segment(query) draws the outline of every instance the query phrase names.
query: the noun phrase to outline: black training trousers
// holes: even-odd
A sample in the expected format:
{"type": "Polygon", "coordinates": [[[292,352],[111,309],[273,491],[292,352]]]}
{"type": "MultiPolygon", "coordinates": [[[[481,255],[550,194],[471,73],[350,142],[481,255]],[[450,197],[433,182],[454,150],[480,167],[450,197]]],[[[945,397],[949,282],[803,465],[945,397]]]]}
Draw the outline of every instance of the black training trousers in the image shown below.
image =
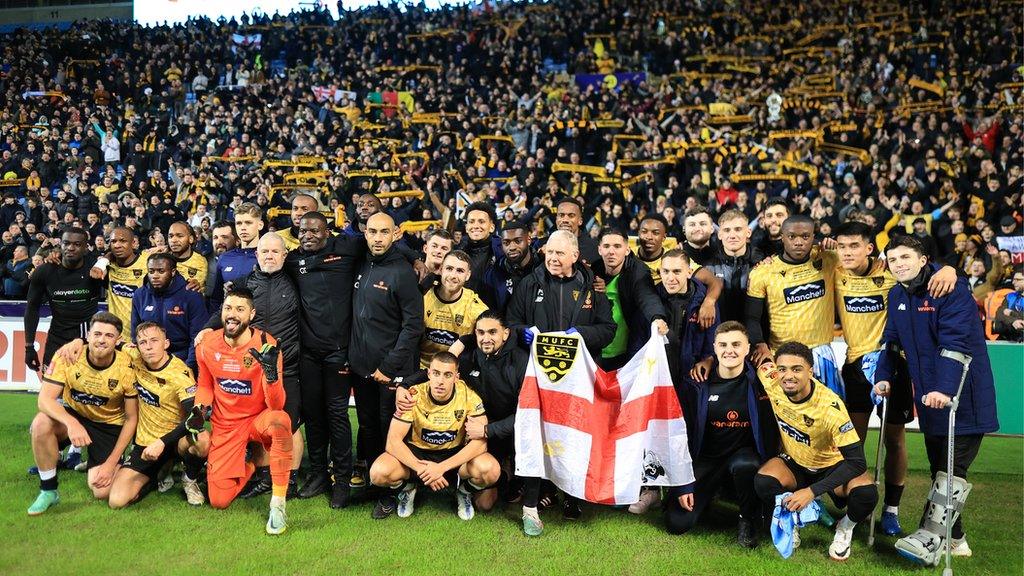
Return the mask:
{"type": "Polygon", "coordinates": [[[306,431],[306,446],[309,456],[311,473],[326,474],[328,470],[328,455],[333,466],[335,477],[347,482],[352,470],[352,442],[351,425],[348,413],[348,405],[351,392],[351,376],[346,365],[328,361],[307,352],[302,352],[300,363],[301,412],[306,431]]]}

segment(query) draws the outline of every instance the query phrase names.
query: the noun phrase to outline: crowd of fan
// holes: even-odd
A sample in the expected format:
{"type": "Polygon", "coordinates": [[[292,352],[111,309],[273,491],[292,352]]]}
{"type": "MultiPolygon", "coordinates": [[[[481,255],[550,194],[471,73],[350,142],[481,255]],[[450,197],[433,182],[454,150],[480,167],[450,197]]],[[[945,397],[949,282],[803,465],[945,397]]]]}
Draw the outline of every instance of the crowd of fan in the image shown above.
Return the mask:
{"type": "Polygon", "coordinates": [[[558,0],[544,4],[512,3],[433,10],[394,4],[344,12],[336,22],[324,11],[147,28],[129,22],[81,21],[64,30],[17,31],[3,38],[0,116],[0,223],[5,297],[22,298],[31,269],[55,247],[63,228],[87,228],[98,253],[114,225],[134,228],[146,247],[161,245],[171,222],[185,219],[197,232],[197,250],[212,257],[211,229],[244,201],[264,207],[271,230],[287,228],[291,193],[307,184],[338,228],[354,217],[357,196],[386,193],[385,211],[407,226],[412,247],[434,221],[457,228],[466,204],[489,199],[504,221],[530,215],[536,238],[554,228],[554,206],[566,194],[580,200],[589,232],[610,224],[636,233],[642,216],[657,211],[669,222],[669,235],[684,240],[684,213],[706,206],[714,220],[728,207],[746,212],[757,235],[767,235],[760,217],[771,198],[783,196],[792,210],[815,218],[821,238],[845,220],[862,220],[876,228],[880,249],[893,234],[918,234],[935,260],[953,265],[969,276],[981,309],[989,291],[1002,295],[1007,339],[1019,339],[1024,325],[1024,275],[996,238],[1021,236],[1022,138],[1020,22],[1003,14],[1010,2],[804,2],[785,5],[708,1],[558,0]],[[582,88],[573,75],[645,72],[642,82],[606,82],[582,88]],[[306,180],[287,176],[292,172],[313,172],[306,180]]]}

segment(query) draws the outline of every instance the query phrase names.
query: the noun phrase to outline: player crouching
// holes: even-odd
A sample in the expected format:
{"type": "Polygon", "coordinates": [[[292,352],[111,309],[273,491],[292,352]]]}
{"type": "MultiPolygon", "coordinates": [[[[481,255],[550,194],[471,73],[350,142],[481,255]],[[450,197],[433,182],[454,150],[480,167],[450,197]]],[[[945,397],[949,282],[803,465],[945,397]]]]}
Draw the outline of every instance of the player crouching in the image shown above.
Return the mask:
{"type": "Polygon", "coordinates": [[[384,519],[397,509],[398,517],[412,516],[417,485],[414,477],[434,491],[442,490],[452,484],[456,484],[457,512],[460,519],[469,520],[475,515],[471,494],[495,483],[500,476],[500,465],[488,452],[486,439],[466,440],[466,422],[470,417],[487,424],[482,401],[459,377],[456,357],[447,351],[434,354],[427,373],[429,381],[412,387],[409,392],[417,399],[412,409],[395,415],[389,428],[385,451],[371,466],[370,479],[373,484],[391,491],[377,502],[372,518],[384,519]]]}
{"type": "MultiPolygon", "coordinates": [[[[113,479],[108,500],[109,507],[116,509],[128,506],[140,499],[156,486],[161,469],[180,456],[185,465],[185,473],[181,481],[188,503],[195,506],[203,505],[205,499],[197,481],[208,449],[209,436],[206,431],[194,438],[187,435],[184,420],[193,408],[196,385],[192,372],[182,360],[168,353],[170,342],[163,327],[151,322],[139,323],[135,330],[136,347],[126,348],[119,352],[130,356],[134,369],[136,390],[139,398],[138,421],[133,448],[123,460],[113,479]]],[[[75,339],[56,352],[56,357],[63,363],[74,365],[80,358],[84,345],[83,340],[75,339]]]]}
{"type": "MultiPolygon", "coordinates": [[[[775,362],[768,361],[758,368],[758,375],[769,397],[780,430],[782,454],[766,462],[757,473],[754,482],[756,492],[768,506],[781,506],[793,513],[800,513],[819,496],[829,492],[838,506],[847,508],[847,514],[836,525],[835,536],[828,553],[832,559],[842,561],[850,557],[854,527],[859,522],[868,518],[878,501],[878,492],[869,475],[862,444],[843,403],[837,394],[811,377],[814,355],[806,345],[787,341],[777,349],[775,362]],[[786,492],[792,492],[778,504],[775,499],[786,492]]],[[[799,536],[794,527],[793,538],[794,548],[799,544],[799,536]]]]}
{"type": "Polygon", "coordinates": [[[282,373],[282,360],[274,339],[265,333],[250,326],[255,314],[252,292],[244,288],[232,288],[226,295],[221,311],[223,328],[210,333],[196,348],[199,377],[194,407],[186,421],[186,429],[195,434],[201,433],[206,419],[211,414],[212,430],[207,473],[209,499],[212,507],[222,509],[230,505],[253,474],[255,467],[244,459],[248,442],[260,442],[269,453],[272,484],[272,494],[266,532],[271,535],[282,534],[287,529],[286,501],[292,454],[292,435],[290,418],[284,410],[285,392],[279,378],[282,373]]]}
{"type": "Polygon", "coordinates": [[[56,472],[59,450],[70,444],[80,448],[88,445],[88,483],[96,499],[107,499],[122,455],[134,435],[138,418],[138,408],[133,365],[127,354],[117,351],[115,346],[122,331],[121,319],[107,312],[98,312],[90,321],[87,350],[74,362],[70,363],[57,359],[51,363],[43,377],[38,399],[39,410],[31,425],[32,448],[40,479],[40,493],[27,512],[31,516],[38,516],[60,501],[56,472]]]}

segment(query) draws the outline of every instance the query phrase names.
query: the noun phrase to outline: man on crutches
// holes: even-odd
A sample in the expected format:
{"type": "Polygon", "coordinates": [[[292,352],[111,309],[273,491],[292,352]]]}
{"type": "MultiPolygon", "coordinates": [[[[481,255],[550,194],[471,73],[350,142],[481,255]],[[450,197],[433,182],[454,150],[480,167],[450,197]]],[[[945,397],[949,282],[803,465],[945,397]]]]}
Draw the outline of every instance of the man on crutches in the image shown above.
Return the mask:
{"type": "MultiPolygon", "coordinates": [[[[898,237],[887,246],[886,257],[890,269],[899,283],[889,293],[889,313],[883,337],[885,346],[897,345],[904,351],[914,388],[914,399],[930,465],[933,483],[918,530],[896,542],[897,551],[906,558],[928,565],[938,565],[944,554],[948,556],[971,556],[962,523],[962,511],[972,486],[966,479],[969,466],[978,454],[983,435],[998,430],[993,377],[977,307],[965,280],[960,279],[951,294],[936,299],[928,295],[925,287],[937,267],[928,264],[922,244],[914,237],[898,237]]],[[[891,362],[884,353],[877,367],[875,393],[884,397],[890,393],[891,362]]]]}

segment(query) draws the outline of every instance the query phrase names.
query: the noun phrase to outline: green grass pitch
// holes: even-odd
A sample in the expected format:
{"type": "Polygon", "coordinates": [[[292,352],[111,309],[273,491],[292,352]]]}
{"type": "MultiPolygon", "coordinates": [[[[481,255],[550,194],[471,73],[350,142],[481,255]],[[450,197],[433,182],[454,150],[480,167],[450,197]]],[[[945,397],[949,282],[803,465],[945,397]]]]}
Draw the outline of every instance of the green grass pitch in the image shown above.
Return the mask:
{"type": "MultiPolygon", "coordinates": [[[[451,494],[418,498],[416,514],[408,519],[370,520],[371,503],[358,503],[343,511],[330,511],[325,498],[288,502],[289,530],[277,538],[263,534],[269,497],[234,502],[226,512],[187,506],[178,483],[168,494],[153,494],[131,508],[116,512],[91,499],[82,473],[61,472],[61,503],[41,517],[29,518],[25,512],[38,490],[38,480],[25,472],[32,463],[27,426],[35,410],[35,395],[1,394],[0,407],[0,487],[5,501],[0,509],[0,575],[137,574],[141,575],[222,574],[258,575],[357,574],[502,574],[717,575],[750,574],[805,576],[843,574],[863,576],[941,574],[941,568],[917,568],[894,553],[892,538],[878,536],[874,551],[867,550],[867,525],[857,527],[852,558],[842,565],[828,559],[827,550],[832,534],[820,525],[802,530],[802,545],[789,560],[782,560],[765,536],[758,550],[743,551],[734,544],[733,505],[714,504],[703,528],[679,538],[664,533],[659,512],[637,517],[621,511],[587,505],[582,521],[564,522],[558,512],[544,512],[546,532],[534,540],[522,535],[517,505],[461,522],[454,513],[451,494]]],[[[1024,438],[987,437],[970,473],[974,488],[967,506],[967,532],[975,557],[953,561],[956,575],[1024,575],[1024,438]]],[[[927,465],[921,436],[908,434],[911,472],[900,515],[904,528],[915,526],[927,487],[927,465]]],[[[868,439],[868,462],[874,463],[875,437],[868,439]]]]}

